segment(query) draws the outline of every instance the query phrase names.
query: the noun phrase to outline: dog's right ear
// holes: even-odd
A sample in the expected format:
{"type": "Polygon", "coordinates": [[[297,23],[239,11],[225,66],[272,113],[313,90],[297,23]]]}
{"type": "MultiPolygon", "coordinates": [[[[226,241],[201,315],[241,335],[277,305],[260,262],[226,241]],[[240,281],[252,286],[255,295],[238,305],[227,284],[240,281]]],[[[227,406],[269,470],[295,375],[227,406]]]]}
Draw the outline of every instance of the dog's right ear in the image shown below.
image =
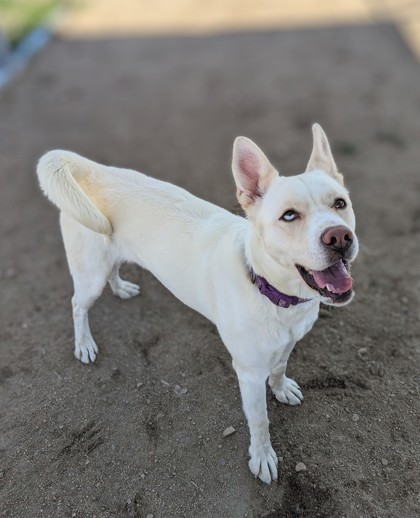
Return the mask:
{"type": "Polygon", "coordinates": [[[262,198],[274,178],[278,176],[278,173],[258,146],[251,140],[245,137],[237,137],[234,143],[233,150],[232,169],[237,189],[237,198],[243,209],[246,211],[252,207],[259,198],[262,198]]]}

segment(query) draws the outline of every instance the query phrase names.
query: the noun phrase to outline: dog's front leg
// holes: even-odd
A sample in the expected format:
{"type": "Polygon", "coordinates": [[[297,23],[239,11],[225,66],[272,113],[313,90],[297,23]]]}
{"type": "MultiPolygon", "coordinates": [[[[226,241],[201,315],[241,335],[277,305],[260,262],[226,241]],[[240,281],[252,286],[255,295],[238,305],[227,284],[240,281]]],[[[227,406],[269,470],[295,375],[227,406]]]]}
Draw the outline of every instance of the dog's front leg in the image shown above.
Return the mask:
{"type": "Polygon", "coordinates": [[[266,402],[266,376],[261,372],[252,372],[239,368],[235,368],[238,377],[242,399],[244,412],[247,419],[250,432],[250,445],[249,452],[250,456],[249,467],[252,473],[266,483],[270,484],[272,480],[277,480],[277,468],[278,462],[276,454],[271,445],[269,431],[269,425],[266,402]]]}
{"type": "Polygon", "coordinates": [[[279,361],[272,370],[269,377],[269,385],[277,400],[290,405],[299,405],[303,399],[303,395],[298,384],[293,379],[289,378],[285,375],[288,359],[295,343],[291,343],[286,348],[279,361]]]}

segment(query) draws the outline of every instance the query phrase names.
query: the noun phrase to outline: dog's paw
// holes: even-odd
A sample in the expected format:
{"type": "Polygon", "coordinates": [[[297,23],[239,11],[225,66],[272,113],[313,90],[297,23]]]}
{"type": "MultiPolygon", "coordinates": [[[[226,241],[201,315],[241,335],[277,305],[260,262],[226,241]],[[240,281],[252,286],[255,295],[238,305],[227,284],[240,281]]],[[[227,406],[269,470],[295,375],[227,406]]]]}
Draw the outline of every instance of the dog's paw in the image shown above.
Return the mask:
{"type": "Polygon", "coordinates": [[[86,338],[82,343],[76,343],[74,353],[75,357],[83,363],[88,364],[95,361],[98,352],[98,348],[95,342],[91,336],[86,338]]]}
{"type": "Polygon", "coordinates": [[[288,404],[293,406],[301,404],[304,398],[300,388],[298,384],[292,379],[284,376],[278,390],[273,389],[273,392],[277,400],[283,403],[288,404]]]}
{"type": "Polygon", "coordinates": [[[262,481],[267,484],[277,480],[278,474],[277,465],[278,467],[278,460],[275,452],[269,443],[268,446],[257,448],[250,448],[250,454],[249,467],[254,476],[259,478],[262,481]]]}
{"type": "Polygon", "coordinates": [[[136,284],[120,279],[117,283],[111,283],[111,287],[113,294],[123,299],[128,299],[134,297],[138,295],[140,291],[140,287],[136,284]]]}

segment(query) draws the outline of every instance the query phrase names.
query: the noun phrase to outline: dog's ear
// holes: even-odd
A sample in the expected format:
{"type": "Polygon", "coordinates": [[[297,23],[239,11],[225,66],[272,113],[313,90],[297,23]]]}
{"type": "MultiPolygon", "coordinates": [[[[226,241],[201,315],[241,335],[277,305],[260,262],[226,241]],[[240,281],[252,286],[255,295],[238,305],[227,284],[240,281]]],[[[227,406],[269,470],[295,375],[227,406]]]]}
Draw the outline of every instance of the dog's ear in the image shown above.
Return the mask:
{"type": "Polygon", "coordinates": [[[258,146],[251,140],[245,137],[237,137],[234,143],[233,150],[232,169],[237,189],[237,197],[239,202],[245,211],[251,207],[256,201],[264,195],[273,179],[278,176],[278,173],[258,146]]]}
{"type": "Polygon", "coordinates": [[[338,170],[332,155],[329,143],[325,133],[319,124],[315,123],[312,127],[313,137],[313,148],[312,153],[306,168],[306,172],[317,170],[322,170],[334,178],[334,179],[343,184],[343,178],[341,174],[338,170]]]}

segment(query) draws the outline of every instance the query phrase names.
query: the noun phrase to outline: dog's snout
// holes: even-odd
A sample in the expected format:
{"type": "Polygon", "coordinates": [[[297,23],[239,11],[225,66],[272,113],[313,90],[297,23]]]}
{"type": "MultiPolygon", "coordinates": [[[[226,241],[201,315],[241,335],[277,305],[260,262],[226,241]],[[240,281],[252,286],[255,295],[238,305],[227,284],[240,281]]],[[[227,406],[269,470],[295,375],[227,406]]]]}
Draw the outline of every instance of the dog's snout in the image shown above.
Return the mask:
{"type": "Polygon", "coordinates": [[[350,247],[353,241],[353,234],[350,229],[344,226],[335,226],[329,228],[325,230],[321,236],[321,240],[324,245],[336,251],[343,252],[347,251],[350,247]]]}

